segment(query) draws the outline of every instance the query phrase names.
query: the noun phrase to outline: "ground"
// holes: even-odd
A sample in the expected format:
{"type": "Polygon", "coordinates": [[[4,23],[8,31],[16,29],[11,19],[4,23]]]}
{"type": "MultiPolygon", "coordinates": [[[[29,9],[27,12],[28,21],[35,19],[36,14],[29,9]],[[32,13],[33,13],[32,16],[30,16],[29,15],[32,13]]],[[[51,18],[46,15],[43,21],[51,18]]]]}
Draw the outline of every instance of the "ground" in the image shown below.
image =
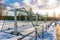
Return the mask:
{"type": "MultiPolygon", "coordinates": [[[[10,34],[10,32],[14,31],[13,27],[14,28],[14,21],[5,21],[5,23],[2,30],[3,30],[3,32],[0,32],[1,34],[0,34],[1,36],[0,37],[1,40],[16,40],[22,37],[24,37],[22,35],[17,36],[10,34]],[[9,27],[9,30],[8,30],[9,27]]],[[[31,22],[27,22],[27,23],[23,21],[17,21],[18,24],[17,25],[18,25],[18,31],[21,32],[24,35],[28,34],[28,33],[30,33],[31,31],[32,33],[23,39],[21,40],[34,40],[35,32],[32,32],[33,31],[35,30],[34,27],[32,26],[31,22]]],[[[42,35],[41,34],[43,34],[41,31],[43,30],[41,30],[42,29],[42,25],[44,25],[45,27],[44,28],[46,27],[46,23],[45,22],[39,22],[39,29],[38,28],[39,36],[38,36],[38,40],[55,40],[56,39],[56,35],[55,35],[55,27],[54,27],[55,26],[54,23],[51,24],[50,28],[47,30],[47,32],[44,32],[44,39],[43,38],[41,38],[42,35]]],[[[4,21],[0,20],[0,30],[1,30],[4,21]]],[[[50,22],[47,23],[48,25],[50,22]]],[[[35,22],[34,23],[35,24],[35,22]]],[[[44,29],[45,30],[45,29],[44,29]]]]}

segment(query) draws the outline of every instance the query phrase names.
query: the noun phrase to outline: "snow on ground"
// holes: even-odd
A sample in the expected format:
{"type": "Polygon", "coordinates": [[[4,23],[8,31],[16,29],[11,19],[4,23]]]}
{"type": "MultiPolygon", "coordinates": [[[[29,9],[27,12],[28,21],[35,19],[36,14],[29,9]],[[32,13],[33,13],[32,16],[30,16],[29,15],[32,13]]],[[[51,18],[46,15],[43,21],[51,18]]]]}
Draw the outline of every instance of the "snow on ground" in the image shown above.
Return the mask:
{"type": "MultiPolygon", "coordinates": [[[[14,31],[13,27],[14,28],[14,21],[5,21],[5,23],[3,29],[2,29],[4,32],[1,34],[1,36],[0,35],[1,39],[0,40],[17,40],[19,38],[23,37],[21,35],[20,36],[15,36],[15,35],[9,34],[10,32],[14,31]],[[9,30],[6,29],[10,28],[9,30]],[[5,36],[7,36],[6,38],[5,36]],[[2,37],[4,37],[3,39],[2,37]],[[6,33],[8,33],[6,34],[6,33]],[[3,35],[5,35],[3,36],[3,35]],[[10,36],[12,36],[10,37],[10,36]],[[9,36],[8,35],[9,35],[9,36]],[[8,38],[7,38],[8,37],[8,38]]],[[[25,35],[35,30],[34,27],[32,26],[31,22],[27,22],[27,23],[23,21],[17,21],[17,25],[18,25],[18,31],[25,35]],[[24,26],[25,25],[25,26],[24,26]]],[[[35,32],[32,33],[33,33],[21,40],[30,40],[33,37],[35,36],[35,32]]],[[[0,22],[0,30],[1,30],[4,21],[1,20],[0,22]]],[[[45,22],[39,22],[39,25],[43,25],[43,24],[46,26],[46,23],[45,22]]],[[[50,23],[50,22],[47,22],[50,23]]],[[[1,32],[0,32],[1,33],[1,32]]]]}
{"type": "Polygon", "coordinates": [[[56,32],[55,27],[53,22],[52,24],[48,30],[46,30],[48,31],[41,34],[40,35],[38,38],[38,40],[56,40],[56,32]],[[42,36],[44,33],[44,38],[42,38],[42,36]]]}
{"type": "Polygon", "coordinates": [[[12,39],[15,39],[16,40],[18,38],[14,35],[5,32],[0,32],[0,40],[12,40],[12,39]],[[16,38],[16,39],[15,38],[16,38]]]}

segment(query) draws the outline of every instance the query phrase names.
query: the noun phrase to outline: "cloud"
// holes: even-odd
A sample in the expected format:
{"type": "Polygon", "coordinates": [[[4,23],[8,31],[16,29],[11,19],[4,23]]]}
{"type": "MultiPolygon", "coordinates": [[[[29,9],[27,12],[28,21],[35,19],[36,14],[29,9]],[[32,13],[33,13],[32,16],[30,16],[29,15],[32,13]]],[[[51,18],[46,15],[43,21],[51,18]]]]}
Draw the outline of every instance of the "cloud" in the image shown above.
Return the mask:
{"type": "Polygon", "coordinates": [[[16,2],[10,5],[13,6],[15,8],[20,8],[20,6],[21,8],[20,3],[16,2]]]}
{"type": "Polygon", "coordinates": [[[12,8],[10,7],[6,7],[6,10],[10,10],[12,8]]]}
{"type": "Polygon", "coordinates": [[[7,13],[8,10],[12,10],[10,9],[12,8],[7,6],[5,10],[4,9],[3,13],[7,13]]]}
{"type": "Polygon", "coordinates": [[[41,13],[42,14],[46,14],[48,11],[49,15],[52,15],[55,11],[57,15],[58,14],[60,13],[59,9],[60,11],[60,0],[34,0],[34,4],[33,2],[30,1],[32,0],[25,0],[23,1],[26,7],[24,8],[32,8],[34,13],[38,13],[37,12],[40,14],[41,13]],[[36,1],[36,2],[35,3],[35,1],[36,1]]]}
{"type": "MultiPolygon", "coordinates": [[[[39,12],[37,13],[46,14],[47,12],[50,13],[49,15],[53,13],[53,12],[60,13],[59,9],[60,11],[60,0],[23,0],[24,5],[22,7],[22,4],[21,6],[19,2],[15,2],[12,4],[10,4],[16,8],[25,7],[26,9],[31,8],[32,8],[34,13],[39,12]]],[[[11,7],[7,7],[8,10],[12,8],[11,7]]],[[[6,1],[7,0],[5,0],[5,1],[6,1]]]]}
{"type": "Polygon", "coordinates": [[[31,0],[24,0],[23,2],[25,3],[25,6],[30,7],[34,7],[35,5],[36,9],[37,7],[40,8],[52,8],[56,6],[57,4],[57,0],[34,0],[32,1],[34,1],[34,5],[33,2],[30,2],[33,0],[31,0]]]}
{"type": "Polygon", "coordinates": [[[26,6],[33,7],[34,6],[41,5],[42,4],[41,0],[25,0],[23,1],[25,5],[26,6]]]}
{"type": "Polygon", "coordinates": [[[4,3],[9,0],[0,0],[0,3],[4,3]]]}
{"type": "Polygon", "coordinates": [[[43,9],[52,9],[53,8],[54,9],[57,5],[57,0],[48,0],[50,1],[45,0],[47,1],[42,1],[42,5],[38,5],[38,8],[43,9]]]}
{"type": "Polygon", "coordinates": [[[57,0],[57,6],[60,6],[60,0],[57,0]]]}
{"type": "Polygon", "coordinates": [[[56,5],[57,4],[57,0],[48,0],[50,1],[46,4],[51,5],[56,5]]]}
{"type": "Polygon", "coordinates": [[[21,3],[15,2],[12,4],[10,4],[16,8],[24,7],[27,8],[31,8],[35,9],[33,8],[38,9],[48,9],[55,8],[57,4],[57,0],[23,0],[24,5],[23,6],[21,5],[19,4],[21,3]]]}

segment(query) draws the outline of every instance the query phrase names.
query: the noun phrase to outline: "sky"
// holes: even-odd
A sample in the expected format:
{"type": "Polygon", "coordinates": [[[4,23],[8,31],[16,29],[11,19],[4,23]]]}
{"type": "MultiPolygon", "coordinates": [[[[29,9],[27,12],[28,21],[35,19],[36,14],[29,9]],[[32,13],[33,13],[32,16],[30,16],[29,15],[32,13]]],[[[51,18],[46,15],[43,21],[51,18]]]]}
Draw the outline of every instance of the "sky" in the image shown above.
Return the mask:
{"type": "MultiPolygon", "coordinates": [[[[32,8],[33,12],[36,13],[42,14],[45,15],[48,13],[49,16],[52,16],[53,13],[56,13],[56,15],[60,14],[60,0],[3,0],[3,3],[7,5],[6,9],[7,7],[7,10],[13,9],[10,7],[13,6],[13,8],[18,8],[25,7],[26,9],[31,8],[32,8]],[[9,6],[10,5],[12,6],[9,6]]],[[[9,12],[9,15],[14,15],[12,13],[10,14],[9,12]]]]}

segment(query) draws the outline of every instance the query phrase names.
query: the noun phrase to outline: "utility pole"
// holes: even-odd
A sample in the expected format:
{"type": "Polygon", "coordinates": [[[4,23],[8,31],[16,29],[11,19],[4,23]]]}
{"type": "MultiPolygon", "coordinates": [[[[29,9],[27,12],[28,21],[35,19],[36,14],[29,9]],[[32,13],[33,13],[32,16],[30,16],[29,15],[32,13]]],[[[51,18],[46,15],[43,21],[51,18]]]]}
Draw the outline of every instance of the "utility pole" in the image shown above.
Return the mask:
{"type": "Polygon", "coordinates": [[[35,40],[39,39],[37,38],[38,36],[37,30],[38,28],[38,13],[36,13],[36,20],[35,31],[35,40]]]}
{"type": "Polygon", "coordinates": [[[38,38],[38,37],[37,34],[38,36],[37,32],[37,28],[35,28],[35,40],[39,39],[38,38]]]}
{"type": "Polygon", "coordinates": [[[27,15],[25,15],[25,22],[27,22],[27,15]]]}
{"type": "Polygon", "coordinates": [[[42,25],[42,37],[44,40],[44,25],[42,25]]]}
{"type": "Polygon", "coordinates": [[[14,34],[17,35],[17,10],[15,8],[14,20],[14,34]]]}
{"type": "MultiPolygon", "coordinates": [[[[47,24],[48,12],[46,15],[46,21],[45,19],[46,22],[46,26],[47,24]]],[[[46,27],[46,32],[48,28],[49,27],[46,27]]]]}
{"type": "Polygon", "coordinates": [[[36,13],[36,25],[38,25],[38,13],[36,13]]]}

